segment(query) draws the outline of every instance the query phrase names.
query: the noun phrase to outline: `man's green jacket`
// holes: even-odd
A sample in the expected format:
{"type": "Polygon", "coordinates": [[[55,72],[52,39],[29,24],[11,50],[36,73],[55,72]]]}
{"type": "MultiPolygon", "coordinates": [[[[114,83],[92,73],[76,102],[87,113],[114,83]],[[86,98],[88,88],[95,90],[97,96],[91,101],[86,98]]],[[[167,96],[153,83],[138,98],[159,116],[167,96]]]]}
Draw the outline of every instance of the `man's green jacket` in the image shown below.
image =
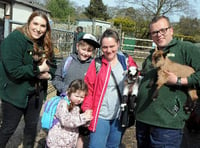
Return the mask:
{"type": "Polygon", "coordinates": [[[191,87],[199,89],[200,83],[200,48],[199,48],[191,43],[173,39],[170,43],[163,51],[167,53],[168,58],[175,62],[182,64],[189,65],[195,69],[195,73],[188,77],[188,86],[166,85],[162,86],[158,92],[158,96],[154,102],[152,96],[154,92],[156,87],[157,73],[157,69],[153,68],[152,63],[152,54],[154,50],[152,51],[143,64],[142,73],[144,74],[144,78],[142,79],[137,100],[136,101],[136,120],[145,123],[155,126],[166,128],[177,129],[183,129],[185,122],[188,118],[189,114],[185,114],[184,107],[185,103],[188,96],[187,91],[188,87],[191,87]]]}

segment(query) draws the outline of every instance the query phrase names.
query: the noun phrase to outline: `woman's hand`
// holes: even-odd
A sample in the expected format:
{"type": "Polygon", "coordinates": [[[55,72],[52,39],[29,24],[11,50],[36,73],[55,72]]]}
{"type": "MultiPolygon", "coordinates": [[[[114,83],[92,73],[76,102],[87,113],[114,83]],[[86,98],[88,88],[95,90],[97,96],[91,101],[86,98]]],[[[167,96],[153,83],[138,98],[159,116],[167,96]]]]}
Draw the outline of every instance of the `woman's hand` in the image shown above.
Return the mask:
{"type": "Polygon", "coordinates": [[[92,118],[92,110],[87,110],[84,112],[86,119],[87,120],[89,121],[92,120],[93,116],[92,118]]]}
{"type": "Polygon", "coordinates": [[[43,72],[41,73],[37,76],[39,80],[40,79],[46,79],[47,80],[51,79],[51,75],[47,72],[43,72]]]}
{"type": "Polygon", "coordinates": [[[47,63],[47,62],[46,58],[40,66],[39,65],[40,72],[48,72],[50,69],[47,63]]]}

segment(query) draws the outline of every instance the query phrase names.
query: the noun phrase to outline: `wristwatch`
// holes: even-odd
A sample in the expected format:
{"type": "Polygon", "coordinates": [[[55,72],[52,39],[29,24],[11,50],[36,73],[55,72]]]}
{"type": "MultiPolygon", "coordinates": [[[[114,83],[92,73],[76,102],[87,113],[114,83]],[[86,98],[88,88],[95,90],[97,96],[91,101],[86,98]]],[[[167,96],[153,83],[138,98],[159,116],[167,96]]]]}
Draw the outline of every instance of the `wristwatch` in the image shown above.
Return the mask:
{"type": "Polygon", "coordinates": [[[176,85],[181,86],[182,85],[181,82],[181,77],[177,77],[177,80],[176,85]]]}

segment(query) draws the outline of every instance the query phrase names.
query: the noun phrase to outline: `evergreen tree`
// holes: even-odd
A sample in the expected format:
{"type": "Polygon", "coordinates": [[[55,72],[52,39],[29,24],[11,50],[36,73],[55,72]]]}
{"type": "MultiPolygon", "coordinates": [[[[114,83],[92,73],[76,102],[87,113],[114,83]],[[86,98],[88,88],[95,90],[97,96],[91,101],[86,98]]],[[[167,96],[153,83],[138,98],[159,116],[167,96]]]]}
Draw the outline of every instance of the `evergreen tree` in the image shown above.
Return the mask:
{"type": "Polygon", "coordinates": [[[107,13],[107,6],[104,5],[102,1],[103,0],[90,0],[90,4],[86,9],[85,7],[85,12],[84,12],[87,17],[91,19],[101,19],[105,20],[109,19],[109,15],[107,13]]]}
{"type": "Polygon", "coordinates": [[[68,16],[70,16],[74,15],[75,11],[75,10],[72,6],[72,4],[68,1],[70,0],[50,0],[47,2],[47,6],[46,4],[47,9],[51,11],[51,13],[53,20],[62,21],[62,22],[67,20],[68,16]]]}

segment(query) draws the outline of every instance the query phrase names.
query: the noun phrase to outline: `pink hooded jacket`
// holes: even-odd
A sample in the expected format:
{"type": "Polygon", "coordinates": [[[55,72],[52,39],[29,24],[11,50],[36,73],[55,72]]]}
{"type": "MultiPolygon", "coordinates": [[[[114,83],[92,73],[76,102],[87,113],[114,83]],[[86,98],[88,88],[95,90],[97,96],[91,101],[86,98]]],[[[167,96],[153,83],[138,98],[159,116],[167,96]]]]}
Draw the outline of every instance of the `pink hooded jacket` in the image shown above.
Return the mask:
{"type": "MultiPolygon", "coordinates": [[[[89,130],[91,130],[93,133],[96,129],[96,127],[98,119],[99,113],[101,106],[107,87],[109,79],[111,72],[111,66],[106,59],[102,55],[102,62],[101,67],[98,73],[96,73],[95,60],[92,61],[89,67],[85,76],[85,82],[87,83],[88,87],[88,94],[84,100],[81,108],[84,111],[88,109],[92,109],[93,111],[93,118],[91,122],[90,121],[89,130]]],[[[126,69],[130,66],[137,66],[135,62],[131,56],[126,57],[126,56],[121,54],[117,54],[119,62],[121,63],[124,70],[128,70],[126,69]]]]}

